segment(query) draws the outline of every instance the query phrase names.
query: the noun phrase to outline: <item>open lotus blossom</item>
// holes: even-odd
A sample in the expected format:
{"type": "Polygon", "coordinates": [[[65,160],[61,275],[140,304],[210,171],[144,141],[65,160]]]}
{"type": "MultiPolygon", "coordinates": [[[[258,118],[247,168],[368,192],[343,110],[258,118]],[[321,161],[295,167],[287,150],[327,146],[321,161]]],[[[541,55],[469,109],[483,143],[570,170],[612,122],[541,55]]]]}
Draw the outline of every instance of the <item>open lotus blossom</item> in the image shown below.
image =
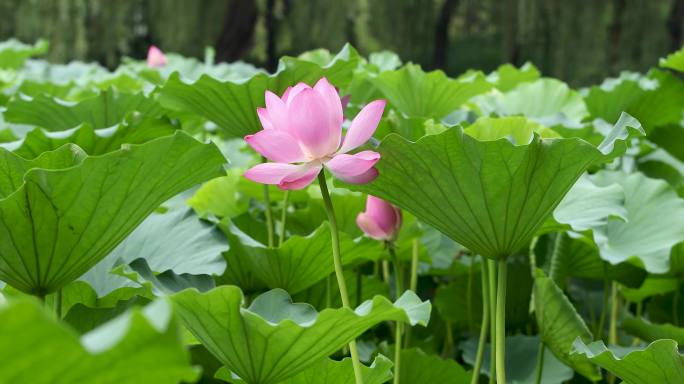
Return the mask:
{"type": "Polygon", "coordinates": [[[370,237],[377,240],[394,240],[402,224],[402,214],[400,209],[385,201],[369,194],[366,201],[366,211],[359,213],[356,219],[356,223],[363,232],[370,237]]]}
{"type": "Polygon", "coordinates": [[[148,50],[147,57],[147,63],[148,67],[156,68],[160,67],[164,67],[168,62],[166,57],[162,51],[158,47],[151,45],[148,50]]]}
{"type": "Polygon", "coordinates": [[[326,78],[322,78],[312,88],[303,82],[287,89],[281,98],[268,90],[265,95],[266,107],[256,109],[263,129],[255,134],[246,136],[245,140],[252,148],[272,162],[257,165],[245,172],[245,177],[255,182],[278,185],[280,189],[302,189],[311,184],[324,166],[336,177],[346,182],[360,184],[372,181],[378,173],[374,166],[380,158],[380,153],[367,150],[352,154],[348,153],[368,141],[375,131],[383,113],[386,102],[382,100],[373,101],[364,107],[353,120],[344,138],[342,138],[343,108],[339,94],[326,78]]]}

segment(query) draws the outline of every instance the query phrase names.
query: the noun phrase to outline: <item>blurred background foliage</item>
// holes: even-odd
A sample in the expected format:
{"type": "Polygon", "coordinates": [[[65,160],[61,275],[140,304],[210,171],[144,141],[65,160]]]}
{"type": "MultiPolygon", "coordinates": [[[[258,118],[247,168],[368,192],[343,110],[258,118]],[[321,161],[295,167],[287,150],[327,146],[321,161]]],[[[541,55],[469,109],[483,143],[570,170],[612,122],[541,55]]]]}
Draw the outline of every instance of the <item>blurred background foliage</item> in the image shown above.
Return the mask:
{"type": "Polygon", "coordinates": [[[587,85],[626,70],[644,71],[668,52],[676,50],[683,44],[684,0],[303,0],[0,0],[0,41],[14,36],[28,43],[45,37],[51,44],[47,59],[57,62],[72,60],[96,60],[110,67],[116,67],[120,56],[143,58],[149,44],[155,44],[164,50],[202,58],[205,46],[215,46],[217,61],[243,60],[273,70],[279,57],[321,47],[337,52],[345,42],[350,41],[362,54],[384,49],[396,51],[403,60],[419,63],[425,68],[443,68],[448,74],[455,75],[469,68],[491,70],[504,61],[518,65],[531,60],[547,75],[561,78],[575,86],[587,85]]]}

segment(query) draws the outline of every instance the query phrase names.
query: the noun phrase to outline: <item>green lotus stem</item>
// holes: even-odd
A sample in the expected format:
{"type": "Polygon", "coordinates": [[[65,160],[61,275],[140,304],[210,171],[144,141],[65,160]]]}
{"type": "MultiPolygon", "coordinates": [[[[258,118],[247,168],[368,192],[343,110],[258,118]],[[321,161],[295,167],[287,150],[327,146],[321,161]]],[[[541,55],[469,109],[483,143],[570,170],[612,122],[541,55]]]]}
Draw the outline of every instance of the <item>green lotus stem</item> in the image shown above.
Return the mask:
{"type": "Polygon", "coordinates": [[[326,277],[326,308],[331,308],[332,304],[332,277],[330,273],[326,277]]]}
{"type": "Polygon", "coordinates": [[[536,374],[536,378],[535,383],[537,384],[541,384],[542,382],[542,378],[544,361],[545,347],[545,343],[540,339],[539,349],[537,359],[536,374]]]}
{"type": "Polygon", "coordinates": [[[363,275],[361,267],[360,266],[356,268],[356,300],[355,304],[356,306],[360,305],[362,301],[363,293],[362,289],[363,285],[362,277],[363,275]]]}
{"type": "Polygon", "coordinates": [[[289,197],[289,190],[288,190],[284,192],[283,205],[281,215],[280,225],[279,240],[279,245],[280,247],[283,243],[285,238],[286,226],[287,213],[289,197]]]}
{"type": "Polygon", "coordinates": [[[488,332],[490,324],[489,317],[490,315],[489,310],[489,277],[488,264],[484,257],[482,257],[481,275],[482,297],[482,319],[477,352],[471,380],[471,384],[478,384],[481,369],[488,332]]]}
{"type": "Polygon", "coordinates": [[[505,257],[498,260],[497,286],[496,309],[496,334],[495,341],[496,347],[496,372],[497,384],[506,384],[505,359],[505,314],[506,294],[507,272],[507,266],[505,257]]]}
{"type": "Polygon", "coordinates": [[[618,315],[619,311],[619,306],[618,291],[617,282],[613,281],[611,285],[611,312],[609,328],[609,344],[617,345],[618,341],[617,330],[618,315]]]}
{"type": "Polygon", "coordinates": [[[603,300],[602,307],[599,319],[599,322],[596,334],[599,340],[603,339],[603,335],[605,326],[605,322],[607,309],[609,305],[609,294],[610,296],[609,286],[610,282],[606,279],[605,281],[604,279],[603,300]]]}
{"type": "MultiPolygon", "coordinates": [[[[263,191],[265,207],[265,213],[266,223],[268,238],[268,247],[271,248],[274,246],[274,228],[271,207],[270,195],[269,190],[269,185],[263,183],[263,191]]],[[[262,157],[262,162],[268,161],[262,157]]]]}
{"type": "MultiPolygon", "coordinates": [[[[409,289],[414,292],[417,292],[417,276],[418,264],[419,248],[418,239],[414,238],[412,241],[412,252],[411,265],[410,278],[409,289]]],[[[405,332],[404,341],[404,348],[409,348],[410,346],[411,334],[412,328],[408,327],[405,332]]]]}
{"type": "Polygon", "coordinates": [[[496,335],[496,322],[495,318],[496,308],[496,282],[497,276],[496,261],[487,259],[489,278],[489,288],[488,290],[490,298],[489,297],[490,315],[489,319],[490,321],[490,372],[489,383],[492,384],[495,382],[496,365],[496,347],[495,343],[496,335]]]}
{"type": "Polygon", "coordinates": [[[452,327],[452,323],[450,320],[446,320],[445,323],[446,333],[446,337],[442,353],[442,356],[446,358],[450,354],[453,349],[454,341],[452,327]]]}
{"type": "MultiPolygon", "coordinates": [[[[351,309],[347,287],[344,277],[340,249],[339,233],[336,219],[330,195],[327,186],[325,177],[325,173],[322,169],[318,176],[319,184],[329,222],[332,241],[332,248],[334,267],[343,307],[351,309]]],[[[356,384],[363,384],[361,365],[355,339],[349,342],[349,346],[354,372],[356,384]]]]}
{"type": "Polygon", "coordinates": [[[472,308],[472,291],[474,268],[474,263],[473,261],[474,257],[470,256],[470,264],[468,270],[467,278],[466,295],[466,301],[467,323],[467,329],[469,333],[473,329],[472,308]]]}
{"type": "Polygon", "coordinates": [[[412,256],[411,265],[410,288],[411,291],[416,292],[417,290],[417,279],[418,275],[417,273],[418,269],[418,265],[419,249],[418,239],[413,239],[412,244],[412,256]]]}
{"type": "MultiPolygon", "coordinates": [[[[397,321],[395,325],[395,340],[394,363],[394,371],[393,384],[399,384],[400,380],[400,370],[402,342],[402,323],[397,321]]],[[[395,276],[395,300],[399,298],[402,292],[403,280],[403,276],[401,263],[396,254],[393,243],[388,243],[388,248],[393,264],[395,276]]]]}

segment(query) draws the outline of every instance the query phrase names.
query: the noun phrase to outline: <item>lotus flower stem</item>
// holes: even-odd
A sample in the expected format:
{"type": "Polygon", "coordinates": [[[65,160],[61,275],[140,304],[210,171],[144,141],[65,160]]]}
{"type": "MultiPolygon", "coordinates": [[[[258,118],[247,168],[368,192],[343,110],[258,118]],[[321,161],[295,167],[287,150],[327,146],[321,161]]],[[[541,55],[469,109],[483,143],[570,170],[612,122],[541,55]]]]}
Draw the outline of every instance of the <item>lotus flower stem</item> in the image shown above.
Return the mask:
{"type": "Polygon", "coordinates": [[[545,344],[542,339],[541,341],[540,339],[539,349],[537,358],[536,373],[536,379],[535,383],[537,384],[541,384],[542,380],[544,361],[545,348],[545,344]]]}
{"type": "Polygon", "coordinates": [[[477,352],[471,380],[471,384],[475,384],[479,383],[479,379],[484,353],[485,346],[490,325],[489,316],[490,316],[489,297],[489,276],[488,263],[483,256],[482,259],[481,275],[482,297],[482,317],[480,333],[477,352]]]}
{"type": "MultiPolygon", "coordinates": [[[[271,248],[274,246],[274,230],[272,214],[270,196],[269,189],[269,185],[265,184],[263,186],[263,190],[265,209],[265,213],[266,223],[268,238],[268,247],[271,248]]],[[[265,163],[268,162],[266,158],[262,157],[262,161],[265,163]]]]}
{"type": "Polygon", "coordinates": [[[286,225],[287,213],[289,198],[289,190],[284,191],[283,205],[281,214],[280,227],[279,237],[279,241],[278,245],[280,246],[283,244],[285,237],[286,225]]]}
{"type": "Polygon", "coordinates": [[[470,260],[470,264],[468,268],[467,280],[466,295],[466,301],[467,323],[467,329],[469,333],[473,330],[472,301],[472,290],[474,270],[474,256],[471,255],[470,260]]]}
{"type": "Polygon", "coordinates": [[[496,366],[496,372],[497,384],[506,384],[505,359],[505,313],[506,295],[507,273],[507,266],[505,257],[498,260],[497,286],[496,309],[496,366]]]}
{"type": "Polygon", "coordinates": [[[490,321],[490,376],[489,383],[492,384],[495,382],[496,363],[496,322],[495,318],[496,308],[496,281],[497,277],[496,262],[493,260],[487,260],[489,276],[489,286],[488,293],[489,291],[490,321]]]}
{"type": "MultiPolygon", "coordinates": [[[[414,292],[417,292],[417,275],[418,265],[419,247],[418,239],[414,238],[412,241],[412,254],[409,289],[414,292]]],[[[404,347],[409,349],[410,345],[411,333],[412,328],[408,327],[405,332],[404,341],[404,347]]]]}
{"type": "MultiPolygon", "coordinates": [[[[599,323],[597,328],[596,335],[597,339],[599,340],[603,339],[604,330],[605,326],[606,312],[609,305],[609,285],[610,283],[608,279],[604,280],[603,294],[603,298],[602,307],[599,319],[599,323]]],[[[604,275],[605,277],[605,270],[604,275]]]]}
{"type": "MultiPolygon", "coordinates": [[[[403,328],[401,322],[396,322],[395,327],[395,344],[394,367],[394,373],[393,384],[400,384],[400,365],[401,361],[402,335],[403,328]]],[[[401,263],[397,256],[392,243],[388,242],[388,249],[393,263],[395,276],[395,300],[399,298],[402,292],[403,276],[401,263]]]]}
{"type": "MultiPolygon", "coordinates": [[[[340,251],[339,233],[330,195],[327,186],[325,177],[325,173],[322,169],[318,175],[319,184],[329,222],[332,242],[333,257],[335,273],[337,280],[343,307],[351,309],[346,283],[344,277],[340,251]]],[[[353,365],[356,384],[363,384],[361,369],[361,365],[355,340],[349,341],[349,348],[353,365]]]]}
{"type": "Polygon", "coordinates": [[[618,289],[617,282],[613,281],[611,285],[611,312],[609,328],[609,343],[613,345],[617,345],[618,343],[617,326],[619,310],[619,304],[618,289]]]}

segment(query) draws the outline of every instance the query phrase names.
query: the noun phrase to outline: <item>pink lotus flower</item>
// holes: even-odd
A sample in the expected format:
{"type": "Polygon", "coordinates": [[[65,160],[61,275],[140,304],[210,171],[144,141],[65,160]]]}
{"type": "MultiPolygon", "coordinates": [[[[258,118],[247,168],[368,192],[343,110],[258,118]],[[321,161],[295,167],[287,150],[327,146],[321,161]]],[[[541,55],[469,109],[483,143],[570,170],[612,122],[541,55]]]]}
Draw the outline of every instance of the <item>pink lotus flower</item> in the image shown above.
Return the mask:
{"type": "Polygon", "coordinates": [[[366,150],[355,154],[347,153],[367,142],[375,131],[383,113],[386,102],[382,100],[373,101],[364,107],[353,120],[343,140],[342,137],[343,109],[340,97],[336,89],[323,77],[313,88],[304,83],[300,83],[286,90],[281,98],[268,90],[265,95],[266,108],[258,108],[257,113],[264,129],[255,134],[246,136],[245,140],[252,148],[272,162],[257,165],[248,170],[244,175],[247,179],[264,184],[273,184],[284,190],[302,189],[311,184],[324,166],[337,178],[346,182],[360,184],[369,182],[376,178],[378,173],[374,166],[380,158],[380,153],[366,150]]]}
{"type": "Polygon", "coordinates": [[[166,57],[162,51],[158,47],[151,45],[148,50],[147,59],[147,63],[148,67],[155,68],[164,67],[168,62],[166,57]]]}
{"type": "Polygon", "coordinates": [[[359,213],[356,219],[356,223],[363,232],[370,237],[377,240],[384,240],[386,241],[395,239],[402,223],[402,214],[400,209],[385,201],[372,195],[368,195],[366,203],[366,211],[359,213]]]}

